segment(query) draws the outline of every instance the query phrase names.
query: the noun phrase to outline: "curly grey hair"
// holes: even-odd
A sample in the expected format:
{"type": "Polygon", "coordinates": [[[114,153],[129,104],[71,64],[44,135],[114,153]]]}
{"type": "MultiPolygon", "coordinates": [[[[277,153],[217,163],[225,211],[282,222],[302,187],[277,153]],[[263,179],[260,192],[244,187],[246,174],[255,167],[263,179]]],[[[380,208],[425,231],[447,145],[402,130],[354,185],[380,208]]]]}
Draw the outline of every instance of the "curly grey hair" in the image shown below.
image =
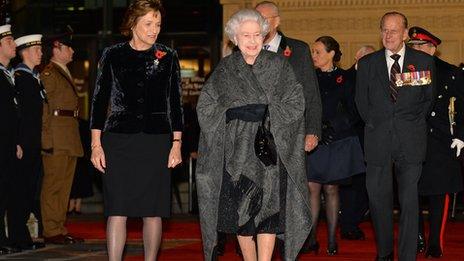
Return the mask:
{"type": "Polygon", "coordinates": [[[226,24],[225,28],[225,32],[230,40],[235,44],[237,44],[235,41],[235,36],[240,25],[245,21],[249,20],[256,21],[260,25],[262,37],[266,36],[269,32],[269,25],[265,18],[261,14],[255,10],[251,9],[241,9],[232,15],[226,24]]]}

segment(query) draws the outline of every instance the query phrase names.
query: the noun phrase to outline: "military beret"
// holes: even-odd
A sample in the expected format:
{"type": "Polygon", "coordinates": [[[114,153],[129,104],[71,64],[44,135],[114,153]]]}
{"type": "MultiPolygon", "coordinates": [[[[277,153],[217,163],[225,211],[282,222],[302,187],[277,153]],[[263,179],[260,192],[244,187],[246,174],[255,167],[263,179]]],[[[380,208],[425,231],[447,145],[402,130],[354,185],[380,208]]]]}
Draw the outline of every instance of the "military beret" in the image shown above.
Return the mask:
{"type": "Polygon", "coordinates": [[[408,34],[410,38],[408,42],[408,44],[420,44],[431,43],[435,46],[437,46],[441,44],[441,40],[437,37],[423,28],[415,26],[410,28],[408,34]]]}
{"type": "Polygon", "coordinates": [[[72,46],[72,42],[73,30],[69,25],[65,28],[61,29],[57,34],[48,36],[46,38],[43,43],[50,46],[56,46],[58,42],[67,46],[72,46]]]}

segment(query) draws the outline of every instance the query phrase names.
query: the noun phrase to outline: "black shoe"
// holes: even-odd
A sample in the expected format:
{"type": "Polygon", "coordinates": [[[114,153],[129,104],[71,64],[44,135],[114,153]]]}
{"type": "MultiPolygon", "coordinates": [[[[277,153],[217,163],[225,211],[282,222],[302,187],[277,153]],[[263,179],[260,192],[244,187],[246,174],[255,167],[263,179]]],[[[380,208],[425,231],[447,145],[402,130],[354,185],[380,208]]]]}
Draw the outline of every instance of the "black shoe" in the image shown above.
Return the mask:
{"type": "Polygon", "coordinates": [[[386,256],[381,257],[377,256],[375,260],[376,261],[393,261],[393,252],[392,252],[386,256]]]}
{"type": "Polygon", "coordinates": [[[327,250],[327,254],[332,256],[337,254],[338,252],[338,247],[337,243],[329,243],[328,246],[327,250]]]}
{"type": "Polygon", "coordinates": [[[306,247],[305,245],[304,252],[302,248],[302,251],[303,253],[307,253],[314,252],[315,255],[318,255],[319,250],[320,246],[318,242],[316,241],[315,243],[311,244],[308,243],[306,247]]]}
{"type": "Polygon", "coordinates": [[[341,233],[341,237],[342,239],[351,240],[365,240],[365,235],[363,231],[359,229],[356,230],[347,232],[345,232],[341,233]]]}
{"type": "Polygon", "coordinates": [[[24,245],[18,246],[23,250],[36,250],[42,248],[43,248],[45,247],[45,243],[41,242],[32,242],[32,243],[24,245]]]}
{"type": "Polygon", "coordinates": [[[5,254],[10,254],[17,253],[22,251],[21,248],[14,246],[0,246],[0,254],[4,255],[5,254]]]}
{"type": "Polygon", "coordinates": [[[442,257],[443,253],[440,247],[438,246],[436,246],[430,245],[427,250],[425,254],[425,257],[428,258],[438,258],[442,257]]]}
{"type": "Polygon", "coordinates": [[[425,251],[426,244],[425,237],[424,238],[423,234],[419,233],[418,236],[417,249],[417,253],[421,253],[425,251]]]}

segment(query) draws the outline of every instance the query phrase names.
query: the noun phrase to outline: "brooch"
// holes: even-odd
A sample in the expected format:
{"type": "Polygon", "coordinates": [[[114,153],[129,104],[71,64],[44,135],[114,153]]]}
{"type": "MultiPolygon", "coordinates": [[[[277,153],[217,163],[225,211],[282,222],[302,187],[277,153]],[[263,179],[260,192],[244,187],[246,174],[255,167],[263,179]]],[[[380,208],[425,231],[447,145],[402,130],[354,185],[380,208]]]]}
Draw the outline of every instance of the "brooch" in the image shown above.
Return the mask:
{"type": "Polygon", "coordinates": [[[159,64],[159,59],[163,58],[166,54],[167,53],[159,50],[156,50],[154,54],[155,58],[153,62],[155,67],[159,64]]]}
{"type": "Polygon", "coordinates": [[[292,52],[289,46],[286,46],[286,48],[283,53],[284,56],[286,57],[290,57],[292,53],[292,52]]]}
{"type": "Polygon", "coordinates": [[[341,84],[343,81],[343,76],[341,75],[336,78],[336,82],[337,84],[341,84]]]}

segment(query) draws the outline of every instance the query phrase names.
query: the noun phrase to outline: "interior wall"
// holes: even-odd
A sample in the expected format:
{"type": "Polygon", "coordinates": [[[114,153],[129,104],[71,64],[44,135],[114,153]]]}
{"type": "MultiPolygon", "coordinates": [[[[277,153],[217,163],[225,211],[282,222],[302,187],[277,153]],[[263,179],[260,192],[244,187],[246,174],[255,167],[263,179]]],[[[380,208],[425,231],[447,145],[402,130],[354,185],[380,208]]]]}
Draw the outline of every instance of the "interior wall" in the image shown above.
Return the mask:
{"type": "MultiPolygon", "coordinates": [[[[343,52],[341,66],[347,69],[354,61],[354,56],[359,47],[369,44],[381,49],[379,23],[380,19],[383,14],[390,11],[398,11],[404,13],[408,18],[409,26],[421,26],[434,34],[442,40],[442,44],[438,48],[442,59],[456,65],[464,61],[464,0],[273,0],[279,7],[281,14],[281,30],[288,36],[302,40],[310,44],[318,37],[324,35],[329,35],[335,38],[340,44],[343,52]]],[[[220,0],[223,7],[223,18],[224,24],[233,13],[241,8],[247,7],[252,8],[259,1],[253,0],[220,0]]],[[[225,35],[223,39],[228,40],[225,35]]]]}

